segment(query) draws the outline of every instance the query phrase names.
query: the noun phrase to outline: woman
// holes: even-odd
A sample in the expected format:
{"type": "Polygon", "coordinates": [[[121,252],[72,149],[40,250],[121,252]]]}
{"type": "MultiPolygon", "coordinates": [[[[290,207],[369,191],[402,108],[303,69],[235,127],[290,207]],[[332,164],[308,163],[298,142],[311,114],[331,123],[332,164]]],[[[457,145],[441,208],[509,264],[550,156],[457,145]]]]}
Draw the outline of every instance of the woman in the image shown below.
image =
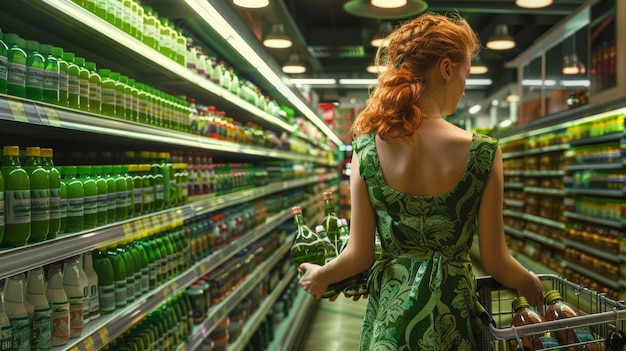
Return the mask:
{"type": "Polygon", "coordinates": [[[320,297],[330,284],[370,269],[369,296],[360,342],[361,350],[475,350],[476,342],[471,325],[475,316],[476,283],[468,253],[474,233],[478,231],[481,262],[485,270],[497,280],[526,297],[533,306],[542,307],[543,287],[537,276],[522,267],[508,252],[503,232],[503,175],[501,150],[494,139],[465,131],[447,122],[442,116],[453,114],[463,94],[472,59],[480,49],[478,39],[465,20],[459,17],[427,13],[402,25],[389,35],[387,47],[379,49],[376,62],[386,67],[365,109],[354,122],[354,152],[352,162],[351,188],[352,216],[348,247],[335,259],[322,267],[307,263],[300,267],[306,271],[299,284],[313,296],[320,297]],[[382,242],[382,258],[374,263],[375,236],[377,230],[382,242]]]}

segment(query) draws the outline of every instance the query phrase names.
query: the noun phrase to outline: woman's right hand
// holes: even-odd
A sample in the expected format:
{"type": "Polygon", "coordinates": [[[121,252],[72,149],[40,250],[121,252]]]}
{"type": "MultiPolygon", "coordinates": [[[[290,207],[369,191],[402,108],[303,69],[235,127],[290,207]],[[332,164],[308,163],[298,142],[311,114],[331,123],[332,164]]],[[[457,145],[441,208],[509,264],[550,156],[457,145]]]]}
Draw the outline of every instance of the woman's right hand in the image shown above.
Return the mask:
{"type": "Polygon", "coordinates": [[[536,307],[537,311],[541,313],[543,309],[544,303],[544,287],[537,275],[531,271],[528,271],[528,278],[525,285],[522,288],[518,289],[518,296],[525,296],[530,306],[536,307]]]}

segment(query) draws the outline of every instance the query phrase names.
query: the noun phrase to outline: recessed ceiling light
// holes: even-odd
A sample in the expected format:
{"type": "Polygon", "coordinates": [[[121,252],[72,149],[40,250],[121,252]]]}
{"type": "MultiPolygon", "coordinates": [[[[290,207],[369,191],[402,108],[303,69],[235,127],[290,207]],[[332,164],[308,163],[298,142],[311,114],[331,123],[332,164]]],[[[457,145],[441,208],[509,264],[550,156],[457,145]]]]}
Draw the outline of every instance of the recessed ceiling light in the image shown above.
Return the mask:
{"type": "Polygon", "coordinates": [[[265,7],[269,5],[269,0],[233,0],[233,3],[238,6],[246,8],[261,8],[265,7]]]}
{"type": "Polygon", "coordinates": [[[553,3],[553,0],[516,0],[515,3],[518,7],[527,8],[541,8],[549,6],[553,3]]]}

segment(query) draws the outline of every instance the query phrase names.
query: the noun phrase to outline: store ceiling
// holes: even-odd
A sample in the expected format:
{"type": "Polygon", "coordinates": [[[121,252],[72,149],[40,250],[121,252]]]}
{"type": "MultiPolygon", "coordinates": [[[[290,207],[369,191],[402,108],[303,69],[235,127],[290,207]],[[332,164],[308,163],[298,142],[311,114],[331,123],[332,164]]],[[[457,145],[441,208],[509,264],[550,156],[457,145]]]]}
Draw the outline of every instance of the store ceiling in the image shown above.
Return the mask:
{"type": "MultiPolygon", "coordinates": [[[[369,44],[371,37],[377,34],[383,21],[390,21],[394,26],[410,17],[389,19],[359,17],[346,12],[343,5],[350,0],[270,0],[270,5],[262,9],[243,9],[229,2],[255,37],[260,41],[271,31],[273,23],[280,23],[284,25],[286,33],[295,43],[291,49],[266,49],[279,65],[288,60],[291,53],[295,51],[300,55],[308,67],[307,73],[291,77],[304,78],[375,78],[374,74],[366,73],[366,67],[373,62],[376,49],[369,44]]],[[[557,23],[580,7],[584,0],[555,0],[551,6],[541,9],[523,9],[516,6],[513,0],[483,0],[479,1],[463,0],[428,0],[428,10],[443,13],[460,13],[476,31],[483,45],[494,32],[496,25],[506,24],[510,35],[514,37],[517,46],[513,49],[504,51],[495,51],[484,48],[479,57],[489,68],[489,73],[473,78],[490,78],[493,82],[492,86],[468,87],[468,89],[483,89],[487,94],[515,81],[516,73],[514,69],[505,68],[504,64],[528,48],[540,36],[557,23]]],[[[344,96],[351,87],[341,88],[326,86],[315,88],[322,100],[330,98],[340,90],[344,96]]]]}

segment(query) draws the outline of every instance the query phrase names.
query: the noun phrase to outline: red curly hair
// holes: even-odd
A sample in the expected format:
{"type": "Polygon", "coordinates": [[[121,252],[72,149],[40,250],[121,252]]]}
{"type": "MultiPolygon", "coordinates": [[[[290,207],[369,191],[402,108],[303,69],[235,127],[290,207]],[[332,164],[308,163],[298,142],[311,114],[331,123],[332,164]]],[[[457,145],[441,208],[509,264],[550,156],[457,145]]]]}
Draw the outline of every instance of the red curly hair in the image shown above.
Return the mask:
{"type": "Polygon", "coordinates": [[[387,45],[379,48],[376,57],[376,64],[383,68],[378,78],[378,85],[373,89],[368,102],[362,113],[358,115],[352,126],[353,136],[357,137],[364,134],[375,133],[382,139],[409,136],[419,127],[422,121],[422,113],[416,104],[423,91],[428,89],[428,77],[441,59],[447,57],[454,63],[462,63],[466,60],[468,52],[473,57],[478,53],[480,46],[478,38],[465,19],[457,15],[443,15],[432,13],[426,13],[401,25],[387,37],[387,45]]]}

